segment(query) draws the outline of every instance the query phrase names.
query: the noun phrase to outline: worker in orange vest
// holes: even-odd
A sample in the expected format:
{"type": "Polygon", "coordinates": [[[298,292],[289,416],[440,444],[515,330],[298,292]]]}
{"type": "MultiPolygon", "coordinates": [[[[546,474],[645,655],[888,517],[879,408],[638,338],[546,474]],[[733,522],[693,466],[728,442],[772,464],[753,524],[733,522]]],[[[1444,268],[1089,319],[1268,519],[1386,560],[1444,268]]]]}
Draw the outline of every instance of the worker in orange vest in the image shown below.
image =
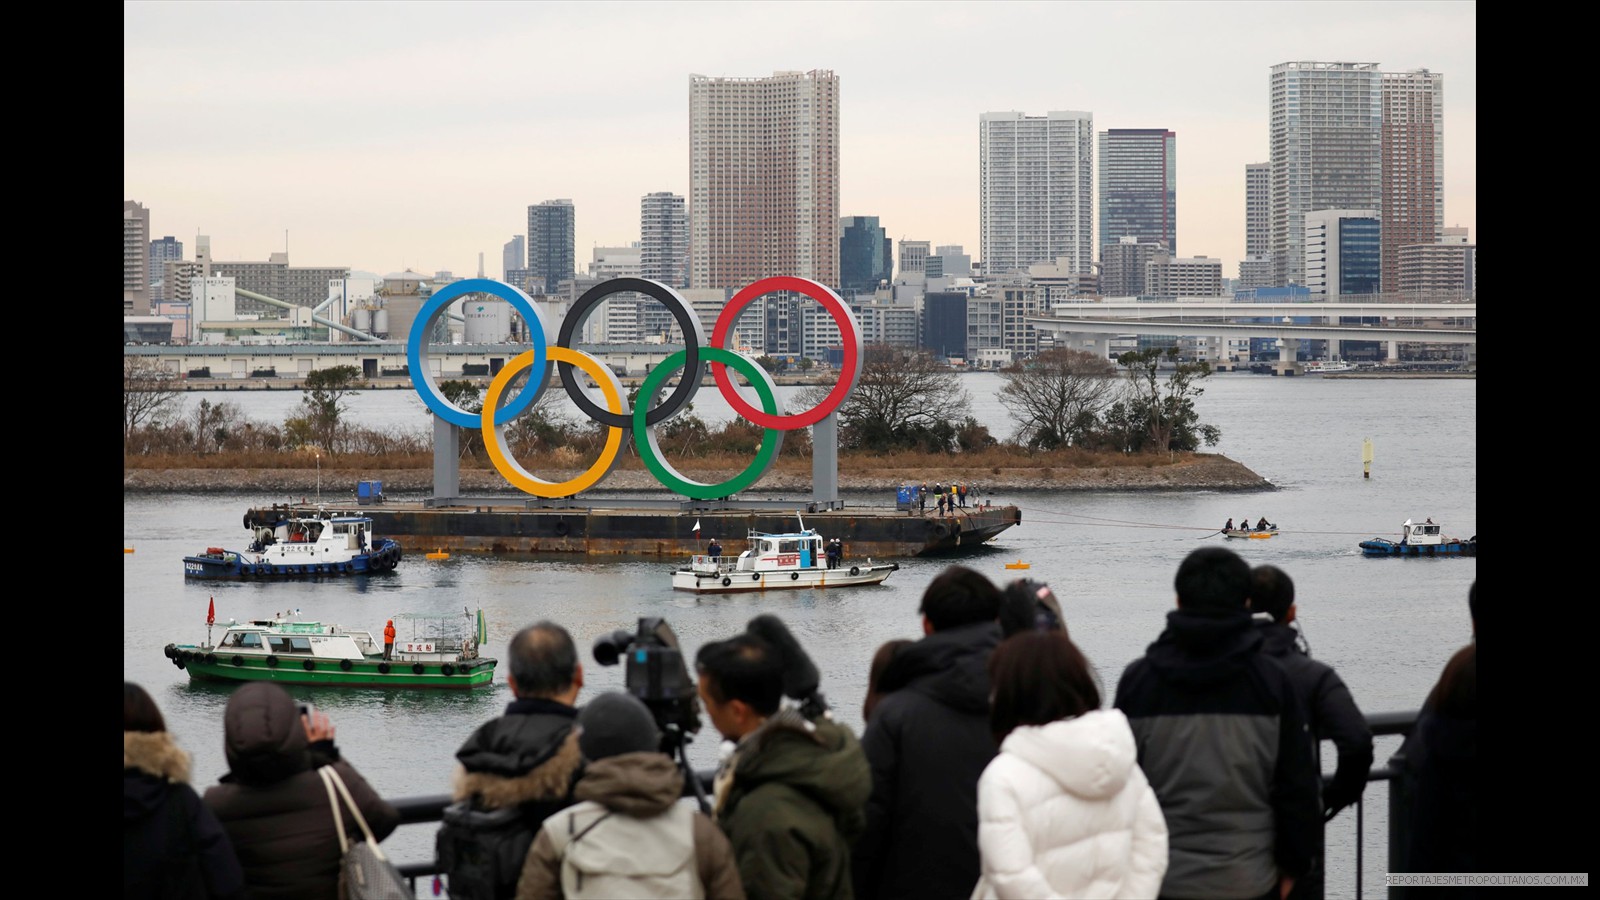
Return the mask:
{"type": "Polygon", "coordinates": [[[384,629],[384,650],[383,657],[386,661],[391,659],[396,636],[396,632],[392,620],[388,620],[384,629]]]}

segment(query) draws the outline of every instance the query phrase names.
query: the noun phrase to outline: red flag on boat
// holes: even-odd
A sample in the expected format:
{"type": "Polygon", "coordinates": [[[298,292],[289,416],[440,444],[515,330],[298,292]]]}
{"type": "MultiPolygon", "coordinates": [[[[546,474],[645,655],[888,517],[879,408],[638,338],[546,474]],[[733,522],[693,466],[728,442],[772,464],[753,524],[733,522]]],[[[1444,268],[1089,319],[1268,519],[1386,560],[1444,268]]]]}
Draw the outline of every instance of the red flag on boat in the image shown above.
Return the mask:
{"type": "Polygon", "coordinates": [[[213,625],[215,620],[215,616],[214,597],[211,597],[208,609],[207,622],[208,626],[213,625]]]}

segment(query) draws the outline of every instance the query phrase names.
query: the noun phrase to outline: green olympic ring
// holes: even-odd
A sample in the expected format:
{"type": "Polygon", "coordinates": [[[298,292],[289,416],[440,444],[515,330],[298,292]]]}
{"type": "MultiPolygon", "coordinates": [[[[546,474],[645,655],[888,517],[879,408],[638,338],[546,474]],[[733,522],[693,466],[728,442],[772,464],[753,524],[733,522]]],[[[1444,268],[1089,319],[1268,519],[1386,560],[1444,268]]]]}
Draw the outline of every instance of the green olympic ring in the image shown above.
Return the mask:
{"type": "MultiPolygon", "coordinates": [[[[718,484],[705,484],[688,478],[680,473],[667,461],[659,448],[653,426],[647,426],[645,418],[649,410],[645,398],[654,397],[669,375],[685,368],[687,351],[679,350],[665,358],[646,378],[639,389],[638,402],[632,413],[634,444],[647,469],[665,486],[692,498],[706,500],[726,497],[744,490],[766,474],[781,448],[784,431],[765,427],[761,448],[750,465],[736,476],[718,484]]],[[[770,415],[778,415],[779,409],[774,382],[766,370],[739,353],[715,347],[701,347],[700,360],[726,364],[739,371],[755,387],[765,412],[770,415]]]]}

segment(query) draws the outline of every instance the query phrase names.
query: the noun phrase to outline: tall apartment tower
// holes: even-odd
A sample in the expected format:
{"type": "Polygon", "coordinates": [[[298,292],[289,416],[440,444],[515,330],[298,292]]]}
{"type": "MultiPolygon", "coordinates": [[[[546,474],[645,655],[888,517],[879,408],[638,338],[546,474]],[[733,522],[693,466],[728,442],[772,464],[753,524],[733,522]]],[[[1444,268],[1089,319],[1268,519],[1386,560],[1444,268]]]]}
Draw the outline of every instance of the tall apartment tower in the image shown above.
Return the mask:
{"type": "Polygon", "coordinates": [[[1323,209],[1380,209],[1381,179],[1380,127],[1382,115],[1381,74],[1376,63],[1306,62],[1281,63],[1270,68],[1271,251],[1274,286],[1305,284],[1304,216],[1309,211],[1323,209]]]}
{"type": "Polygon", "coordinates": [[[690,283],[693,288],[740,288],[764,276],[798,276],[836,287],[839,282],[839,79],[830,69],[805,72],[779,71],[768,77],[726,77],[690,76],[690,283]]]}
{"type": "Polygon", "coordinates": [[[502,280],[510,281],[510,272],[525,269],[527,256],[525,235],[515,235],[503,246],[502,255],[502,280]]]}
{"type": "Polygon", "coordinates": [[[985,274],[993,278],[1024,270],[1033,263],[1053,263],[1062,258],[1073,272],[1091,273],[1094,254],[1093,219],[1093,118],[1090,112],[1052,111],[1041,117],[1014,112],[988,112],[980,115],[980,251],[985,274]]]}
{"type": "Polygon", "coordinates": [[[1383,292],[1400,291],[1400,248],[1408,245],[1436,243],[1443,227],[1444,151],[1443,120],[1443,75],[1422,69],[1403,73],[1383,73],[1381,77],[1382,113],[1381,136],[1382,176],[1382,243],[1381,282],[1383,292]]]}
{"type": "Polygon", "coordinates": [[[146,316],[150,313],[149,292],[149,264],[148,260],[150,236],[149,211],[138,201],[125,200],[124,209],[124,316],[146,316]]]}
{"type": "Polygon", "coordinates": [[[1174,132],[1164,129],[1110,129],[1099,134],[1098,153],[1099,234],[1096,256],[1102,255],[1104,246],[1118,244],[1122,238],[1130,237],[1163,243],[1176,256],[1176,137],[1174,132]]]}
{"type": "Polygon", "coordinates": [[[1272,286],[1272,269],[1270,239],[1271,233],[1271,164],[1263,162],[1247,164],[1245,168],[1246,204],[1245,217],[1246,237],[1244,258],[1239,261],[1237,288],[1243,290],[1272,286]]]}
{"type": "Polygon", "coordinates": [[[684,197],[668,192],[654,192],[644,196],[641,201],[641,258],[640,271],[641,277],[658,281],[674,288],[688,287],[688,264],[689,242],[688,223],[684,197]]]}
{"type": "Polygon", "coordinates": [[[572,279],[575,274],[575,209],[570,199],[554,199],[528,207],[527,267],[534,285],[542,284],[545,293],[552,294],[557,292],[562,281],[572,279]]]}
{"type": "Polygon", "coordinates": [[[181,261],[183,257],[183,243],[172,236],[165,236],[160,239],[149,241],[148,269],[149,299],[152,303],[172,299],[174,294],[173,287],[165,277],[167,263],[173,261],[181,261]]]}

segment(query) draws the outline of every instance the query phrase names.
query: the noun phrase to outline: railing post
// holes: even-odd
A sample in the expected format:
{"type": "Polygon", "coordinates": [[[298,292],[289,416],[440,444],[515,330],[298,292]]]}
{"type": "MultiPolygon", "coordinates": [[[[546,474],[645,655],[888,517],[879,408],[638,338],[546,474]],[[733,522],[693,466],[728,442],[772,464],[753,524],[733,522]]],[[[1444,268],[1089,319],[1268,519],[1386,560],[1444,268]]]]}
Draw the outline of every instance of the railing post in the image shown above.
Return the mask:
{"type": "MultiPolygon", "coordinates": [[[[1391,775],[1389,779],[1388,873],[1404,873],[1410,871],[1409,850],[1408,841],[1412,826],[1413,800],[1413,782],[1405,766],[1404,747],[1389,760],[1389,768],[1391,775]]],[[[1390,899],[1398,900],[1409,895],[1407,888],[1390,886],[1388,891],[1390,899]]]]}

